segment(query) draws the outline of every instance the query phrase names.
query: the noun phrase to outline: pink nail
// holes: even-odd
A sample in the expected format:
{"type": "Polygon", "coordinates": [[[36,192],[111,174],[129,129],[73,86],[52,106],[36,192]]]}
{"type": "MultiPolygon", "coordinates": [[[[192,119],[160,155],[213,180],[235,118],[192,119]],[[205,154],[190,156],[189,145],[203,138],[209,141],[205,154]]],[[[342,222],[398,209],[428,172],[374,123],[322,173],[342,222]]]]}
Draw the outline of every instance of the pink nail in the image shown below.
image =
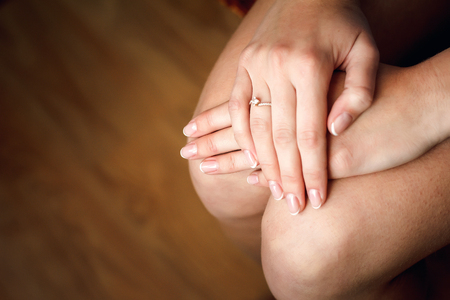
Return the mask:
{"type": "Polygon", "coordinates": [[[351,123],[352,123],[353,119],[351,115],[345,112],[344,112],[336,118],[334,122],[331,125],[331,133],[336,136],[339,134],[341,134],[344,130],[348,128],[351,123]]]}
{"type": "Polygon", "coordinates": [[[281,200],[283,197],[283,191],[280,185],[275,181],[269,181],[269,187],[273,196],[275,200],[281,200]]]}
{"type": "Polygon", "coordinates": [[[322,197],[318,190],[314,189],[310,189],[308,195],[313,208],[315,209],[319,209],[321,207],[322,203],[322,197]]]}
{"type": "Polygon", "coordinates": [[[287,194],[286,196],[286,200],[288,207],[288,209],[292,216],[293,215],[297,215],[300,211],[300,203],[298,198],[293,194],[287,194]]]}
{"type": "Polygon", "coordinates": [[[183,158],[188,159],[196,155],[197,153],[197,147],[195,143],[191,143],[189,144],[188,144],[184,147],[181,149],[180,154],[183,158]]]}
{"type": "Polygon", "coordinates": [[[194,134],[197,130],[197,126],[195,122],[196,121],[190,121],[183,129],[183,134],[188,137],[189,137],[194,134]]]}
{"type": "Polygon", "coordinates": [[[200,169],[203,173],[207,174],[215,172],[218,170],[218,164],[216,160],[212,159],[205,159],[200,165],[200,169]]]}
{"type": "Polygon", "coordinates": [[[243,151],[249,164],[250,164],[251,168],[256,168],[257,164],[257,162],[253,155],[252,154],[249,150],[245,150],[243,151]]]}
{"type": "Polygon", "coordinates": [[[247,182],[252,185],[256,185],[255,184],[259,183],[259,179],[258,175],[254,174],[252,174],[247,177],[247,182]]]}

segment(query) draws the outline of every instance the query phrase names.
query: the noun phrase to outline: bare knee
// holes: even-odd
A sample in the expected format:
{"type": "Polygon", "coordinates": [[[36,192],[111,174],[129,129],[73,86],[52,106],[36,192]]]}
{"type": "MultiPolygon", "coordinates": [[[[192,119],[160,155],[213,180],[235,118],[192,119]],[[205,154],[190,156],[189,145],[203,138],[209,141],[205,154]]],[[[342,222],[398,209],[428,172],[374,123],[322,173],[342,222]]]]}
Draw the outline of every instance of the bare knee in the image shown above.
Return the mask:
{"type": "Polygon", "coordinates": [[[267,188],[256,187],[248,184],[246,180],[248,174],[244,172],[220,175],[208,175],[201,172],[199,168],[200,161],[190,161],[189,166],[191,178],[198,195],[200,199],[206,208],[212,215],[221,220],[228,220],[241,219],[256,216],[261,216],[265,207],[270,193],[267,188]]]}
{"type": "Polygon", "coordinates": [[[199,167],[200,161],[189,161],[189,168],[191,179],[198,195],[207,210],[214,216],[220,219],[225,218],[237,214],[234,211],[235,205],[230,205],[229,201],[224,201],[220,194],[220,190],[226,186],[227,184],[226,180],[223,180],[222,176],[215,176],[207,175],[201,172],[199,167]]]}
{"type": "Polygon", "coordinates": [[[266,211],[262,224],[262,259],[265,275],[270,288],[277,299],[353,299],[352,295],[358,292],[361,287],[358,278],[358,268],[352,261],[353,257],[360,254],[354,252],[351,246],[352,233],[345,227],[338,228],[340,223],[323,222],[319,219],[315,221],[307,217],[307,213],[315,213],[315,211],[305,211],[304,215],[298,216],[297,220],[305,219],[304,221],[294,222],[280,222],[281,218],[290,219],[290,215],[280,215],[280,212],[266,211]]]}

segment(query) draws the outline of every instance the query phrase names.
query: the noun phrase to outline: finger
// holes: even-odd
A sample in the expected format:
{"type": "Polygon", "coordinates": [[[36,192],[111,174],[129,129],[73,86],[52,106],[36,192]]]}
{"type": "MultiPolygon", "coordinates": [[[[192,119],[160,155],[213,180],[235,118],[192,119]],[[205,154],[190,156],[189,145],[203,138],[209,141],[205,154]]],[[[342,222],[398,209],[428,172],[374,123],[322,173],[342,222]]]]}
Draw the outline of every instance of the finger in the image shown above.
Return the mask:
{"type": "Polygon", "coordinates": [[[248,163],[251,167],[256,167],[257,163],[257,159],[256,152],[251,134],[249,123],[250,118],[249,113],[249,102],[252,97],[252,82],[246,68],[239,66],[234,86],[231,95],[228,107],[235,139],[235,140],[246,155],[248,163]]]}
{"type": "Polygon", "coordinates": [[[280,73],[271,85],[272,109],[272,124],[273,140],[277,155],[282,185],[290,213],[294,215],[298,214],[304,208],[305,198],[305,191],[300,154],[297,142],[296,131],[296,93],[291,83],[285,80],[280,73]]]}
{"type": "Polygon", "coordinates": [[[326,134],[327,98],[327,92],[332,72],[325,60],[317,60],[303,66],[300,73],[293,79],[297,93],[297,139],[301,157],[302,169],[306,190],[313,208],[319,208],[325,201],[327,194],[327,167],[326,134]]]}
{"type": "MultiPolygon", "coordinates": [[[[247,182],[250,184],[255,186],[268,187],[269,185],[262,171],[255,171],[250,174],[247,178],[247,182]]],[[[286,198],[286,202],[290,211],[293,212],[292,215],[296,215],[297,214],[304,209],[305,205],[304,201],[303,199],[303,203],[298,201],[299,200],[294,200],[288,195],[293,195],[291,194],[287,194],[286,198]]]]}
{"type": "Polygon", "coordinates": [[[186,159],[201,159],[233,151],[239,150],[239,147],[235,141],[233,131],[231,127],[229,127],[201,137],[183,147],[180,152],[181,156],[186,159]]]}
{"type": "Polygon", "coordinates": [[[208,158],[205,158],[200,165],[200,169],[203,173],[213,175],[224,174],[228,174],[242,171],[250,169],[245,154],[241,151],[236,151],[208,158]]]}
{"type": "Polygon", "coordinates": [[[347,72],[343,93],[338,97],[331,110],[328,119],[328,127],[331,133],[336,136],[341,133],[353,123],[356,118],[370,106],[372,102],[375,87],[375,83],[379,59],[379,53],[371,37],[365,33],[360,34],[342,67],[347,72]]]}
{"type": "Polygon", "coordinates": [[[247,182],[252,185],[264,187],[269,187],[269,184],[267,180],[264,175],[264,173],[260,170],[259,170],[252,172],[247,178],[247,182]]]}
{"type": "Polygon", "coordinates": [[[188,137],[200,137],[218,130],[232,126],[230,116],[228,110],[228,102],[224,103],[203,112],[190,121],[183,129],[184,135],[188,137]]]}
{"type": "MultiPolygon", "coordinates": [[[[279,170],[278,161],[272,137],[271,114],[271,106],[252,106],[250,116],[250,123],[251,131],[259,163],[262,170],[269,183],[272,194],[276,200],[280,200],[284,197],[279,170]]],[[[270,94],[267,89],[267,93],[261,93],[259,97],[262,103],[270,102],[270,94]]],[[[262,87],[258,89],[261,91],[262,87]]]]}

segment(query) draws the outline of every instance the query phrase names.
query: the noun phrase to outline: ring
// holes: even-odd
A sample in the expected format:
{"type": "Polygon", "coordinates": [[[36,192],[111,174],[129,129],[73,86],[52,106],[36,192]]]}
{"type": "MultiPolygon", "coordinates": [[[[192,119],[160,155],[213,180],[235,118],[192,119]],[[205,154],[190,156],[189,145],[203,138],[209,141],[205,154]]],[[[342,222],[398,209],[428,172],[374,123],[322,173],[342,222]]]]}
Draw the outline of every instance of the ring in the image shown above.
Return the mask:
{"type": "Polygon", "coordinates": [[[262,103],[260,100],[255,97],[253,97],[249,103],[249,105],[258,106],[271,106],[271,103],[269,102],[262,103]]]}

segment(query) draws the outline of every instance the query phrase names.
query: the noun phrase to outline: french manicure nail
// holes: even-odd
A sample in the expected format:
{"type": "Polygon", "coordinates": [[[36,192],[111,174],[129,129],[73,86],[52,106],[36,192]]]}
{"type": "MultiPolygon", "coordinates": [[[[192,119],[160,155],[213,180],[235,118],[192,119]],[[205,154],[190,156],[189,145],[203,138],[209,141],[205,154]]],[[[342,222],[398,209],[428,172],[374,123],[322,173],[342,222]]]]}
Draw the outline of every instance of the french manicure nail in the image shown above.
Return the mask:
{"type": "Polygon", "coordinates": [[[259,179],[258,175],[254,174],[252,174],[247,177],[247,182],[252,185],[256,185],[255,184],[259,183],[259,179]]]}
{"type": "Polygon", "coordinates": [[[192,143],[188,144],[180,150],[180,154],[183,158],[188,159],[192,157],[197,154],[197,147],[195,143],[192,143]]]}
{"type": "Polygon", "coordinates": [[[315,189],[310,189],[308,195],[313,208],[315,209],[319,209],[321,207],[322,203],[322,197],[319,191],[315,189]]]}
{"type": "Polygon", "coordinates": [[[216,160],[212,159],[205,159],[200,165],[200,169],[203,173],[207,174],[215,172],[218,170],[218,164],[216,160]]]}
{"type": "Polygon", "coordinates": [[[256,168],[257,164],[257,162],[253,155],[252,154],[249,150],[245,150],[243,151],[249,164],[250,164],[251,168],[256,168]]]}
{"type": "Polygon", "coordinates": [[[269,181],[269,187],[273,196],[275,200],[281,200],[283,197],[283,191],[280,185],[275,181],[269,181]]]}
{"type": "Polygon", "coordinates": [[[344,130],[348,128],[351,123],[352,123],[353,119],[351,115],[345,112],[344,112],[336,118],[334,122],[331,125],[331,133],[335,136],[342,133],[344,130]]]}
{"type": "Polygon", "coordinates": [[[188,137],[189,137],[194,134],[197,130],[197,126],[195,122],[196,121],[190,121],[183,129],[183,134],[188,137]]]}
{"type": "Polygon", "coordinates": [[[287,194],[286,196],[286,200],[288,208],[289,211],[291,215],[297,215],[300,211],[300,203],[297,197],[293,194],[287,194]]]}

